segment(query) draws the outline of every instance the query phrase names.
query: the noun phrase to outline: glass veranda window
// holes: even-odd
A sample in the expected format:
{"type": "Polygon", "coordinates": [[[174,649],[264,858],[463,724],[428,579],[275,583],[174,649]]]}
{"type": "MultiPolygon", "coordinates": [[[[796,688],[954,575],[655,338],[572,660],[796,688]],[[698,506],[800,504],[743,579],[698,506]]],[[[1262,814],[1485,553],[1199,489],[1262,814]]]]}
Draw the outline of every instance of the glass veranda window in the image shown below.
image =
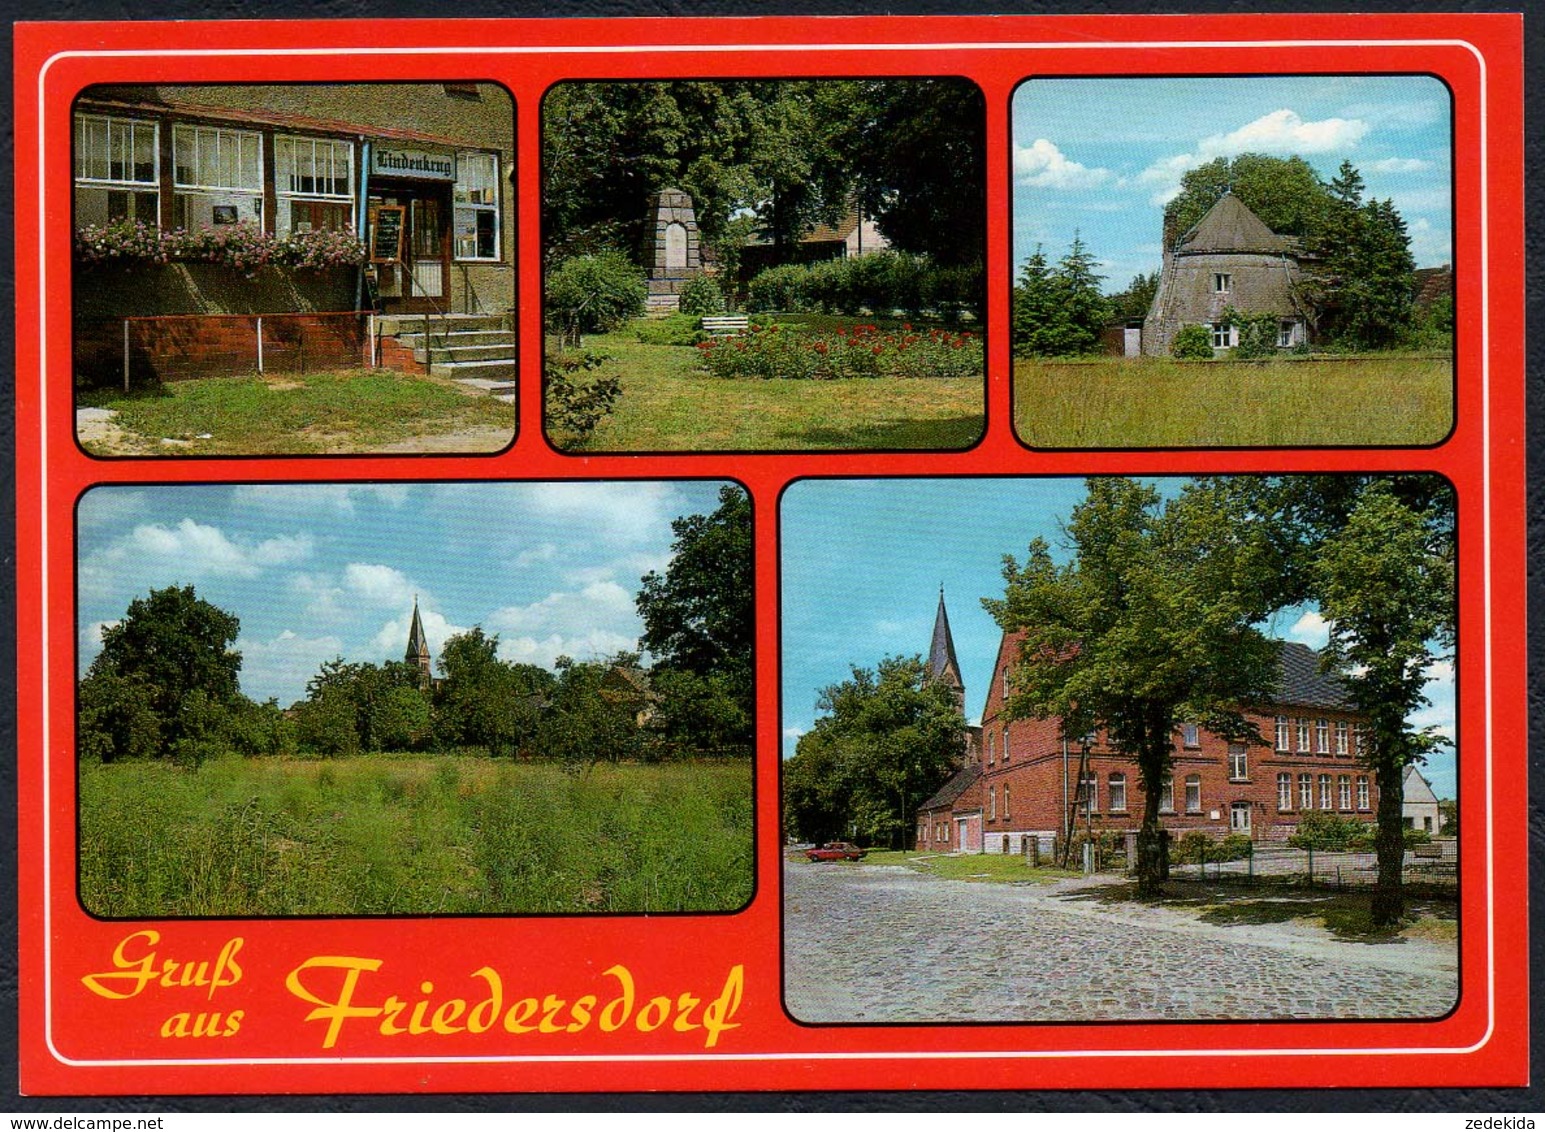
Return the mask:
{"type": "Polygon", "coordinates": [[[157,122],[83,114],[75,116],[74,153],[75,223],[101,225],[120,220],[135,220],[152,227],[159,223],[159,179],[158,175],[159,131],[157,122]]]}
{"type": "Polygon", "coordinates": [[[238,223],[262,223],[263,165],[259,133],[204,126],[178,125],[173,127],[175,226],[189,230],[238,223]]]}
{"type": "Polygon", "coordinates": [[[500,259],[499,240],[499,157],[494,153],[460,153],[457,158],[457,179],[454,190],[455,255],[457,259],[496,260],[500,259]]]}
{"type": "Polygon", "coordinates": [[[278,208],[276,229],[280,234],[318,230],[350,231],[354,228],[353,189],[354,172],[353,143],[344,140],[281,136],[275,138],[275,180],[278,208]]]}

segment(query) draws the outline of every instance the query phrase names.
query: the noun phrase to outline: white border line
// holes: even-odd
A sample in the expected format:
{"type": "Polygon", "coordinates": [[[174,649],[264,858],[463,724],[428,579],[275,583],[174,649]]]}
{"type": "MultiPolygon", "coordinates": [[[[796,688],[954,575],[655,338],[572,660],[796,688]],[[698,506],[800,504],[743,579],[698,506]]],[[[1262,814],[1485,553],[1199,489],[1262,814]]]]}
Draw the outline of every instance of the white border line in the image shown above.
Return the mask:
{"type": "Polygon", "coordinates": [[[40,68],[37,85],[39,357],[41,597],[44,620],[41,645],[43,829],[45,1043],[57,1062],[76,1067],[271,1065],[421,1065],[529,1063],[617,1063],[1041,1059],[1434,1055],[1475,1053],[1491,1041],[1495,1027],[1495,905],[1493,787],[1491,480],[1489,254],[1488,75],[1485,55],[1469,41],[1458,39],[1401,39],[1393,40],[1349,40],[1018,42],[889,43],[683,44],[572,46],[403,47],[64,51],[50,56],[40,68]],[[91,1060],[69,1058],[55,1047],[52,1031],[52,905],[50,759],[50,606],[48,462],[48,290],[47,277],[45,81],[56,61],[86,58],[329,57],[348,56],[700,54],[787,52],[897,52],[1155,49],[1322,48],[1329,47],[1457,47],[1471,52],[1479,67],[1480,155],[1480,259],[1481,285],[1483,636],[1485,702],[1487,1026],[1480,1040],[1466,1047],[1410,1047],[1238,1049],[1149,1049],[948,1051],[782,1052],[697,1054],[537,1055],[91,1060]]]}

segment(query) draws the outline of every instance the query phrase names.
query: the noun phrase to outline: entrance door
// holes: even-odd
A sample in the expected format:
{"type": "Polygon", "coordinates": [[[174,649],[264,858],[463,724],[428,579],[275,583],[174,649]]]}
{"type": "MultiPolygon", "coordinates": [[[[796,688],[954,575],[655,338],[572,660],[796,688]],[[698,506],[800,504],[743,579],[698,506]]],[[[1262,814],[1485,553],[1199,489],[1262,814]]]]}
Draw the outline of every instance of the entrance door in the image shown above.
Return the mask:
{"type": "Polygon", "coordinates": [[[369,199],[372,236],[377,208],[385,204],[404,207],[403,263],[377,265],[379,294],[386,310],[421,312],[447,309],[450,272],[450,186],[429,184],[392,184],[382,180],[373,185],[369,199]]]}

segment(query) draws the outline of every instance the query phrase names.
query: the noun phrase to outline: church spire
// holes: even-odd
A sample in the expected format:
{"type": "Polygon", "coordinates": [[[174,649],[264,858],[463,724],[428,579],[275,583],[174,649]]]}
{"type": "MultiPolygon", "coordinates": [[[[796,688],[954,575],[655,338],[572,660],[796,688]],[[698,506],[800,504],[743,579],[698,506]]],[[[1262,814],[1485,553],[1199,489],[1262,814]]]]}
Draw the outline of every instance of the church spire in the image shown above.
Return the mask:
{"type": "Polygon", "coordinates": [[[428,687],[431,677],[431,662],[430,653],[421,618],[416,594],[415,596],[409,637],[404,659],[406,663],[418,668],[421,686],[428,687]]]}
{"type": "Polygon", "coordinates": [[[941,582],[938,605],[927,667],[927,678],[930,683],[941,683],[952,691],[957,701],[964,708],[964,687],[954,646],[944,599],[944,590],[941,582]]]}

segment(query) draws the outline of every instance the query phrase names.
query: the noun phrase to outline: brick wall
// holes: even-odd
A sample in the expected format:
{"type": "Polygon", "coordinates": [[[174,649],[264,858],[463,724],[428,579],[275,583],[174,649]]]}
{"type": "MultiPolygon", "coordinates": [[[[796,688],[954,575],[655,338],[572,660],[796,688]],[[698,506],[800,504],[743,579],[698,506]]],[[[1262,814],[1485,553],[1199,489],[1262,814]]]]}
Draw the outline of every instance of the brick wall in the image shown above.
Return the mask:
{"type": "MultiPolygon", "coordinates": [[[[248,375],[258,372],[258,316],[180,315],[128,320],[128,346],[131,383],[141,384],[207,377],[248,375]]],[[[367,364],[364,320],[352,313],[334,314],[263,315],[263,372],[277,373],[356,368],[367,364]]],[[[96,319],[78,321],[75,338],[75,369],[77,380],[98,384],[117,384],[123,380],[124,352],[124,319],[96,319]]]]}

